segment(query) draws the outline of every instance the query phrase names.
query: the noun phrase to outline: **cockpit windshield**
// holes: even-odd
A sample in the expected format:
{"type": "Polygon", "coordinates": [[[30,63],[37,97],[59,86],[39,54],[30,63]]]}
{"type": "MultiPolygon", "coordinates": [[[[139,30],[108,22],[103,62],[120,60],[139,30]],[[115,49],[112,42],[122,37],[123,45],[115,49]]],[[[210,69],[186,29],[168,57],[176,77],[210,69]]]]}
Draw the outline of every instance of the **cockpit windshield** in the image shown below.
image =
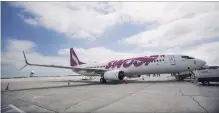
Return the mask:
{"type": "Polygon", "coordinates": [[[184,59],[195,59],[193,57],[187,56],[180,56],[184,59]]]}

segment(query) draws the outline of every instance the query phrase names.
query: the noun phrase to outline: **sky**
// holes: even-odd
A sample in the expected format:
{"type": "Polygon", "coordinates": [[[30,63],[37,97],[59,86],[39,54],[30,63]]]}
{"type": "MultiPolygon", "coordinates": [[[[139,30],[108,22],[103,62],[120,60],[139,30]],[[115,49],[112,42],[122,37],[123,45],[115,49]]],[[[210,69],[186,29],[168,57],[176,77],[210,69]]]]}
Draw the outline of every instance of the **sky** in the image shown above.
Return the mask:
{"type": "Polygon", "coordinates": [[[88,63],[93,62],[101,62],[118,59],[140,56],[147,56],[157,54],[183,54],[192,56],[206,61],[208,65],[219,65],[219,24],[218,20],[219,16],[219,2],[1,2],[1,77],[24,76],[29,76],[30,71],[34,71],[36,76],[70,75],[75,74],[70,70],[39,67],[27,67],[19,71],[20,68],[25,64],[22,52],[24,50],[26,54],[28,61],[33,63],[48,64],[55,64],[69,66],[69,48],[74,48],[76,53],[81,61],[88,63]]]}

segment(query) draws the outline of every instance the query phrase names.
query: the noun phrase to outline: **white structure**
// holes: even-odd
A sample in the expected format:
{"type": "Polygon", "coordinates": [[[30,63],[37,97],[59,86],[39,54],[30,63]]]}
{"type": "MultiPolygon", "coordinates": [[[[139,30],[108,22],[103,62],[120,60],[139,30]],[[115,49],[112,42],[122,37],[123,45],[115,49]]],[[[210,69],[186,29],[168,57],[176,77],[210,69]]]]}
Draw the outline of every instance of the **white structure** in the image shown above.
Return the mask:
{"type": "Polygon", "coordinates": [[[209,66],[207,67],[203,67],[194,72],[196,76],[196,82],[202,82],[204,84],[209,84],[209,82],[219,82],[219,66],[209,66]]]}
{"type": "Polygon", "coordinates": [[[30,77],[33,77],[34,73],[34,71],[31,71],[30,73],[30,77]]]}

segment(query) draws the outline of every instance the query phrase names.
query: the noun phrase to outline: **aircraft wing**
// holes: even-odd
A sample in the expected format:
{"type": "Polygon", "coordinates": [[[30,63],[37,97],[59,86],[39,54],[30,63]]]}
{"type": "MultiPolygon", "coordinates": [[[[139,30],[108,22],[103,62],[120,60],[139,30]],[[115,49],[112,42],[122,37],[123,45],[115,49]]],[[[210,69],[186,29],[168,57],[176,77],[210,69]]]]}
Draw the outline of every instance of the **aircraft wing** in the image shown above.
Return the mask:
{"type": "Polygon", "coordinates": [[[51,65],[37,64],[33,64],[28,62],[24,52],[23,50],[23,53],[26,65],[20,69],[20,70],[27,66],[28,65],[32,66],[45,67],[57,68],[66,69],[70,69],[74,71],[84,71],[98,74],[102,74],[107,71],[109,70],[105,69],[98,69],[94,68],[96,69],[92,68],[85,68],[77,67],[67,66],[55,65],[51,65]]]}

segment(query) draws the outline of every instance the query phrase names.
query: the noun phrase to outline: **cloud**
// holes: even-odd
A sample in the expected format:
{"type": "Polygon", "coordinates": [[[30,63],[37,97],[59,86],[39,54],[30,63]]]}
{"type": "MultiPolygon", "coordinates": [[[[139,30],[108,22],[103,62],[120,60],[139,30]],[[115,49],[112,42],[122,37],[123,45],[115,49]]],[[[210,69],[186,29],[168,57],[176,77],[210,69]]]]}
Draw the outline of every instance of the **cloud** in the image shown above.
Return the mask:
{"type": "Polygon", "coordinates": [[[39,23],[37,22],[38,21],[33,18],[28,18],[23,15],[19,13],[17,15],[23,19],[25,23],[32,25],[36,27],[37,26],[39,26],[39,23]]]}
{"type": "Polygon", "coordinates": [[[217,19],[219,16],[219,3],[203,2],[16,2],[11,5],[15,7],[20,7],[24,9],[24,11],[32,15],[33,18],[25,17],[23,12],[24,21],[32,25],[37,25],[39,24],[45,28],[52,29],[60,33],[62,33],[71,38],[85,38],[90,40],[98,38],[102,38],[101,37],[107,29],[117,24],[128,23],[142,24],[147,23],[146,27],[146,31],[140,33],[130,37],[124,40],[125,43],[138,45],[142,47],[154,47],[161,44],[161,42],[163,46],[172,46],[179,45],[192,44],[196,41],[199,40],[212,38],[218,36],[218,29],[219,25],[217,19]]]}
{"type": "Polygon", "coordinates": [[[11,39],[7,40],[7,46],[6,47],[7,51],[17,51],[15,52],[22,51],[27,51],[31,50],[32,52],[32,49],[36,46],[35,43],[31,42],[32,41],[22,40],[18,40],[11,39]]]}
{"type": "Polygon", "coordinates": [[[28,24],[30,24],[34,26],[37,26],[38,24],[39,23],[35,20],[31,18],[25,18],[24,21],[25,22],[28,24]]]}
{"type": "Polygon", "coordinates": [[[35,25],[35,23],[39,23],[42,26],[48,29],[52,29],[58,32],[58,33],[62,33],[71,38],[83,38],[94,39],[101,36],[107,28],[111,26],[116,24],[117,20],[117,14],[107,12],[111,12],[112,8],[111,7],[107,8],[109,4],[96,2],[89,3],[91,2],[18,2],[14,3],[13,1],[12,6],[16,7],[20,7],[24,9],[24,12],[31,14],[34,18],[28,19],[23,14],[24,18],[24,21],[30,24],[35,25]]]}
{"type": "Polygon", "coordinates": [[[167,14],[167,19],[165,15],[162,16],[164,17],[157,18],[157,22],[160,23],[152,27],[145,30],[145,31],[126,38],[127,39],[123,39],[124,43],[137,45],[137,46],[145,48],[152,47],[158,47],[163,48],[181,46],[181,47],[186,46],[194,45],[197,41],[203,42],[209,40],[215,39],[219,37],[219,23],[217,22],[217,18],[219,18],[219,4],[211,3],[203,4],[205,3],[187,3],[183,4],[179,3],[175,3],[175,7],[171,5],[170,4],[171,7],[164,10],[163,14],[167,14]]]}
{"type": "Polygon", "coordinates": [[[218,61],[219,55],[219,41],[215,42],[204,44],[194,47],[192,47],[184,51],[183,53],[186,54],[193,56],[197,58],[205,60],[207,63],[207,65],[219,65],[219,59],[218,61]]]}
{"type": "Polygon", "coordinates": [[[66,75],[75,74],[70,71],[71,70],[56,69],[52,68],[34,67],[27,66],[27,67],[20,71],[19,70],[21,67],[25,65],[22,51],[24,50],[28,59],[29,62],[43,64],[50,64],[67,65],[69,64],[69,60],[68,57],[64,56],[45,56],[41,54],[34,51],[34,49],[37,45],[34,43],[30,41],[23,40],[9,39],[11,40],[7,40],[6,46],[6,50],[4,51],[2,51],[2,57],[1,55],[2,61],[1,59],[2,69],[2,76],[29,76],[29,73],[33,70],[35,71],[35,75],[40,76],[60,75],[66,75]]]}

